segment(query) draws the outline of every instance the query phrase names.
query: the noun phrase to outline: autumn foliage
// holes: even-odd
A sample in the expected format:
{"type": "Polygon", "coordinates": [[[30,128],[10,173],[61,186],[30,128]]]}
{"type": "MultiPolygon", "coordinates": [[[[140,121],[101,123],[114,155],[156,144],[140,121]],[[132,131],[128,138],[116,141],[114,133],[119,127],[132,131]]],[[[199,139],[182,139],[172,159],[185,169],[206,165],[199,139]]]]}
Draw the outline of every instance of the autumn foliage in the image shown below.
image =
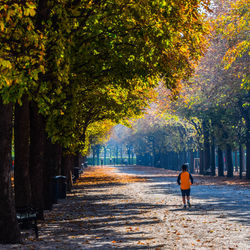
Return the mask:
{"type": "Polygon", "coordinates": [[[82,185],[86,186],[93,185],[114,184],[123,184],[135,182],[145,181],[145,179],[136,177],[132,175],[116,172],[116,169],[111,167],[103,166],[96,166],[94,167],[88,167],[84,173],[78,180],[76,184],[76,186],[80,186],[82,185]]]}

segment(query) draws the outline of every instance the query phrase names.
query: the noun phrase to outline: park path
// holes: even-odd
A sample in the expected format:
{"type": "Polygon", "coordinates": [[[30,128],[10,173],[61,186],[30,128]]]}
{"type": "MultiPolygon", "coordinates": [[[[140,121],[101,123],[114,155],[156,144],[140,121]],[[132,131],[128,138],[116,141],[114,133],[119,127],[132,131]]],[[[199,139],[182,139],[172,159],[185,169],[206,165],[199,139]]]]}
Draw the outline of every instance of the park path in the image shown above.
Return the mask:
{"type": "Polygon", "coordinates": [[[71,193],[67,195],[67,199],[59,201],[50,212],[46,213],[45,221],[39,225],[40,235],[39,239],[35,240],[32,234],[27,235],[23,245],[0,245],[0,249],[114,249],[231,249],[250,249],[250,190],[249,185],[221,185],[220,183],[205,181],[205,178],[195,176],[196,185],[192,186],[192,209],[182,210],[179,188],[176,184],[176,172],[161,169],[131,166],[108,166],[102,167],[89,167],[71,193]]]}

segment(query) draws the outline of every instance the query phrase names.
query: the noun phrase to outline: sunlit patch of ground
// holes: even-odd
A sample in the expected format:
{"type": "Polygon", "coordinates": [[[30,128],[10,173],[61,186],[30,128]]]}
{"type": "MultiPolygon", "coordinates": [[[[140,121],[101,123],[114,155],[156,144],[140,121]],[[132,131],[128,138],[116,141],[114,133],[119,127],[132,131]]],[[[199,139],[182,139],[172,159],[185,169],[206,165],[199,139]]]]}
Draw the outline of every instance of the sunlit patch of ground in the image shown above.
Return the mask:
{"type": "MultiPolygon", "coordinates": [[[[239,178],[239,174],[238,172],[234,172],[235,176],[230,178],[226,177],[226,172],[224,173],[225,177],[211,176],[207,176],[201,175],[196,173],[192,174],[195,178],[195,182],[194,185],[236,185],[238,186],[250,188],[250,181],[246,179],[244,175],[242,179],[239,178]]],[[[133,169],[133,171],[138,171],[147,173],[147,176],[154,177],[160,176],[163,177],[177,177],[179,172],[177,171],[160,168],[157,168],[145,166],[126,166],[126,169],[133,169]]]]}
{"type": "Polygon", "coordinates": [[[45,221],[39,221],[39,239],[34,239],[34,233],[25,234],[24,244],[8,245],[0,245],[0,250],[25,249],[64,249],[68,250],[89,249],[105,250],[110,249],[169,249],[191,249],[226,249],[250,249],[249,239],[248,200],[250,194],[248,188],[242,187],[237,188],[227,185],[223,187],[214,184],[206,185],[206,180],[210,181],[210,177],[202,179],[198,175],[194,177],[196,182],[205,183],[193,187],[191,199],[193,206],[189,209],[183,210],[181,203],[181,198],[176,179],[178,172],[155,168],[131,166],[106,167],[88,167],[66,198],[53,205],[53,210],[45,212],[45,221]]]}
{"type": "Polygon", "coordinates": [[[76,186],[87,185],[91,185],[112,184],[124,184],[128,183],[145,181],[145,178],[140,178],[133,175],[126,174],[122,173],[117,173],[115,168],[114,167],[100,166],[96,166],[94,167],[88,167],[76,182],[76,186]]]}

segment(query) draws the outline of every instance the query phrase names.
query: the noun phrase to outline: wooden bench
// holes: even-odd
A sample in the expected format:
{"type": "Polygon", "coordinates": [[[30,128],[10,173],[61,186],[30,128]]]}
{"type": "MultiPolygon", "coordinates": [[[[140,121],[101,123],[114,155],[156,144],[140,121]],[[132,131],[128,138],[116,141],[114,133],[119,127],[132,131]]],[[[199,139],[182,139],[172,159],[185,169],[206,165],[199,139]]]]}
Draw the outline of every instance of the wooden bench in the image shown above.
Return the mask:
{"type": "Polygon", "coordinates": [[[37,219],[37,213],[33,208],[29,207],[22,207],[20,208],[16,208],[16,217],[21,229],[33,229],[35,233],[36,238],[38,238],[38,234],[37,219]]]}

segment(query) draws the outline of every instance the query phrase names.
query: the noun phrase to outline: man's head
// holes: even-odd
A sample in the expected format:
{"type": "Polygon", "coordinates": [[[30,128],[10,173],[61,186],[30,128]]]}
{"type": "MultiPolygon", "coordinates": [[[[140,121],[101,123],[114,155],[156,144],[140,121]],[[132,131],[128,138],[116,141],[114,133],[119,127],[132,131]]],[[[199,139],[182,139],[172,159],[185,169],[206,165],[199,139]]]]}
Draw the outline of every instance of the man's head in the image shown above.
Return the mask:
{"type": "Polygon", "coordinates": [[[188,167],[187,164],[183,164],[182,167],[182,171],[187,171],[188,167]]]}

